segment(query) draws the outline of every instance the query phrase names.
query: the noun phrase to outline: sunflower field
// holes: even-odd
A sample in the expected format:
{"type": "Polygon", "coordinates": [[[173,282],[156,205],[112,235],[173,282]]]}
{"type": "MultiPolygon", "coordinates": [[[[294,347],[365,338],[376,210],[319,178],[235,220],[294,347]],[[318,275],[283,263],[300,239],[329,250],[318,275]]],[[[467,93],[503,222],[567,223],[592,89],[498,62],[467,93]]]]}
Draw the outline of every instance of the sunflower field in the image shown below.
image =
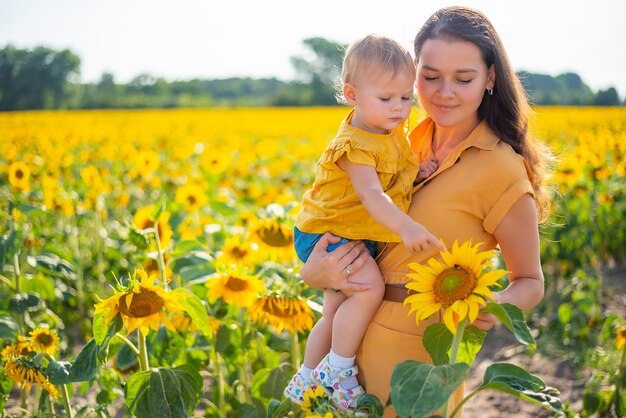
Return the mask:
{"type": "MultiPolygon", "coordinates": [[[[335,108],[21,112],[0,114],[0,405],[4,416],[124,417],[137,416],[270,417],[286,406],[282,392],[300,362],[308,332],[321,313],[321,293],[302,284],[293,246],[293,226],[301,195],[313,181],[315,162],[346,114],[345,108],[335,108]]],[[[590,416],[625,407],[626,308],[609,304],[603,274],[608,270],[624,271],[626,244],[626,108],[537,108],[532,130],[550,146],[555,157],[553,174],[554,204],[551,219],[542,226],[542,260],[546,277],[545,302],[528,315],[539,348],[559,358],[568,357],[586,371],[583,399],[564,399],[568,416],[590,416]]],[[[289,416],[306,416],[296,407],[289,416]]]]}

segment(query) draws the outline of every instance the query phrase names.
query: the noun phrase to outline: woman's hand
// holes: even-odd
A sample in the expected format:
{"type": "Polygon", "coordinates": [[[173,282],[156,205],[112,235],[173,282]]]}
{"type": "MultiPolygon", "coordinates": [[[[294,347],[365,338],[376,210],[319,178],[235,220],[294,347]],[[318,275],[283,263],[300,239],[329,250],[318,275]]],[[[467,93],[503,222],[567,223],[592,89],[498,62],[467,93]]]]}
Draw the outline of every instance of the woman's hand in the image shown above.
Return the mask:
{"type": "Polygon", "coordinates": [[[331,252],[327,252],[328,245],[336,243],[340,241],[340,237],[335,236],[327,232],[323,235],[315,246],[307,261],[302,267],[300,273],[304,282],[311,287],[321,289],[330,288],[338,290],[355,291],[369,290],[370,286],[366,284],[353,283],[348,278],[361,268],[370,255],[361,241],[351,241],[337,248],[331,252]]]}
{"type": "MultiPolygon", "coordinates": [[[[475,320],[472,325],[484,331],[489,331],[495,324],[498,320],[493,314],[486,312],[480,312],[475,320]]],[[[501,295],[494,292],[493,294],[495,298],[494,302],[499,304],[502,302],[501,295]]]]}

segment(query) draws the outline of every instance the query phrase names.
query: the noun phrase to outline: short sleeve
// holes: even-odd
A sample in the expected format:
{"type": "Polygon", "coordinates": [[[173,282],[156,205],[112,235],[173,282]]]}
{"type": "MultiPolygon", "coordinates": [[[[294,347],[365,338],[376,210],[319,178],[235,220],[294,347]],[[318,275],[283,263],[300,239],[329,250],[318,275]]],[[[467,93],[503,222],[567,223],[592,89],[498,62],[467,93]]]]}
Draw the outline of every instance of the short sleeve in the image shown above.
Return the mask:
{"type": "Polygon", "coordinates": [[[327,169],[339,170],[339,167],[335,164],[342,155],[346,154],[348,159],[354,163],[371,166],[377,169],[379,158],[378,160],[377,153],[367,144],[349,140],[343,141],[333,141],[326,149],[317,163],[327,169]]]}
{"type": "Polygon", "coordinates": [[[487,214],[483,221],[483,227],[489,234],[493,234],[495,230],[506,214],[514,204],[518,201],[520,197],[527,193],[534,196],[534,192],[531,184],[529,180],[526,178],[511,184],[497,199],[487,214]]]}

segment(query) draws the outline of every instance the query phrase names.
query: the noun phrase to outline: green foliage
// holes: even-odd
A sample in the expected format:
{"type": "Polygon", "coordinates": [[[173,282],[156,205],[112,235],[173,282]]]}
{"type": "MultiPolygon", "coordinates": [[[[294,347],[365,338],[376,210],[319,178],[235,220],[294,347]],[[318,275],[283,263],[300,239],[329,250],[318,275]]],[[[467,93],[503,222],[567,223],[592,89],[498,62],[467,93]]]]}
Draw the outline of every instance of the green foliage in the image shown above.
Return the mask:
{"type": "Polygon", "coordinates": [[[510,331],[511,331],[519,343],[533,347],[537,346],[531,334],[523,314],[521,310],[517,306],[506,303],[498,304],[489,302],[483,311],[491,313],[498,318],[503,325],[510,331]]]}
{"type": "Polygon", "coordinates": [[[558,390],[547,386],[541,379],[514,365],[505,363],[498,363],[490,365],[485,372],[483,383],[474,393],[486,389],[497,390],[514,396],[525,401],[539,405],[558,413],[562,412],[562,405],[559,396],[558,390]]]}
{"type": "Polygon", "coordinates": [[[407,360],[395,366],[391,380],[391,393],[390,398],[398,415],[417,418],[424,417],[441,407],[464,380],[469,372],[470,366],[464,363],[448,364],[437,366],[415,361],[407,360]]]}
{"type": "Polygon", "coordinates": [[[180,417],[191,416],[202,394],[202,378],[196,369],[189,365],[184,365],[173,368],[159,368],[135,373],[128,379],[125,390],[125,403],[134,415],[141,417],[180,417]]]}
{"type": "Polygon", "coordinates": [[[99,368],[98,353],[99,348],[94,339],[91,339],[83,348],[73,363],[53,361],[49,363],[46,372],[49,379],[54,385],[60,385],[72,382],[77,382],[88,381],[94,378],[99,368]]]}

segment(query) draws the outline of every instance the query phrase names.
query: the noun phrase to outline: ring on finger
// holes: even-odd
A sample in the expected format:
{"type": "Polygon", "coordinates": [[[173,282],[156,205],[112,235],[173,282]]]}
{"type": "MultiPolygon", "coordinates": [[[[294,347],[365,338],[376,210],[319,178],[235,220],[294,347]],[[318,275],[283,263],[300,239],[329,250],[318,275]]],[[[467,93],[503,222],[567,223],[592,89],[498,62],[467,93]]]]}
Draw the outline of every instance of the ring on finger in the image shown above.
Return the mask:
{"type": "Polygon", "coordinates": [[[350,271],[347,266],[344,268],[344,270],[348,276],[351,274],[350,271]]]}

